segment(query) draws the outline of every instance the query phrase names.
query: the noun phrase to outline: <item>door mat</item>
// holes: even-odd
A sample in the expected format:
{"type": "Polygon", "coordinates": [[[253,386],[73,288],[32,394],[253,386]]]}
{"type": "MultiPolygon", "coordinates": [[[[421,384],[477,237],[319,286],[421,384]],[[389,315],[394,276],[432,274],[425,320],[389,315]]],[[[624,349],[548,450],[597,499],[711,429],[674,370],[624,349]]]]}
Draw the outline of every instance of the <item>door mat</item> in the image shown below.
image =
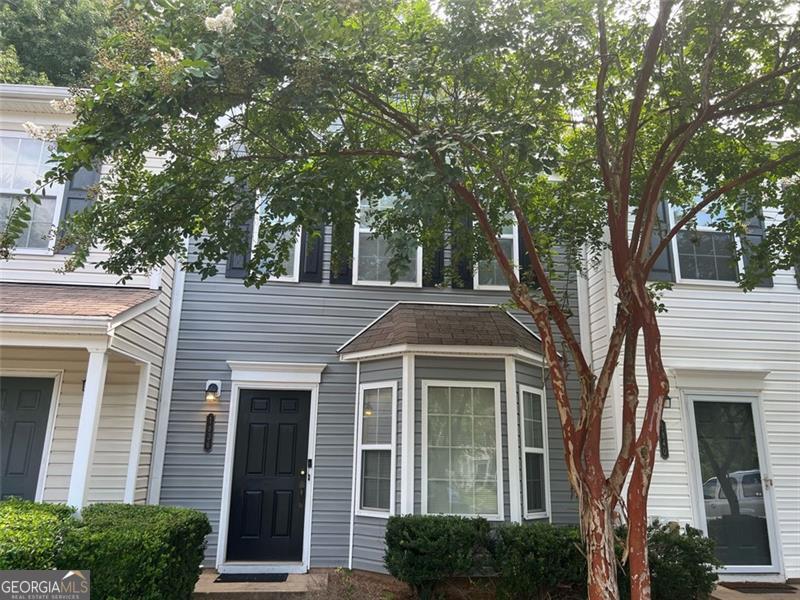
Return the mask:
{"type": "Polygon", "coordinates": [[[288,573],[264,573],[236,574],[228,573],[226,574],[220,574],[214,581],[214,583],[251,583],[270,582],[274,583],[287,581],[288,573]]]}
{"type": "Polygon", "coordinates": [[[744,594],[782,594],[796,592],[798,588],[782,583],[752,582],[725,582],[718,585],[738,592],[744,594]]]}

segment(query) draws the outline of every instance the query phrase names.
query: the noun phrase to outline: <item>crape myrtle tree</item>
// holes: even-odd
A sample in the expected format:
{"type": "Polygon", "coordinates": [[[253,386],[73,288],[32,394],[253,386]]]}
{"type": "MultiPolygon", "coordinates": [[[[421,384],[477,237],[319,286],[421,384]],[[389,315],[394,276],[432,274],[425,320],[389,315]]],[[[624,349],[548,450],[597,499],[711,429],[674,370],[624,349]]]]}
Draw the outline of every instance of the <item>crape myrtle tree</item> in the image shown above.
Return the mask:
{"type": "MultiPolygon", "coordinates": [[[[532,318],[540,336],[563,433],[564,455],[587,549],[589,595],[592,600],[618,598],[612,517],[621,511],[629,523],[625,546],[634,600],[651,597],[646,543],[647,501],[662,410],[669,387],[661,357],[658,320],[663,284],[648,284],[650,270],[680,229],[692,228],[699,213],[711,215],[717,228],[745,240],[734,251],[748,260],[738,282],[747,290],[771,272],[792,266],[800,255],[798,144],[800,58],[797,7],[781,0],[600,1],[578,0],[240,0],[227,7],[209,1],[151,0],[104,51],[98,83],[78,97],[76,125],[57,139],[57,162],[49,177],[64,179],[81,166],[105,162],[114,168],[97,189],[95,205],[72,220],[67,238],[77,245],[67,267],[82,265],[94,243],[111,252],[101,266],[121,276],[158,265],[176,254],[186,270],[212,277],[229,252],[242,253],[251,243],[241,231],[257,206],[261,222],[246,268],[246,284],[257,285],[282,272],[299,227],[315,232],[322,221],[334,225],[335,263],[346,260],[359,200],[395,199],[390,209],[370,212],[374,229],[390,242],[394,275],[401,272],[415,248],[452,247],[453,261],[495,258],[507,280],[512,303],[532,318]],[[602,252],[610,252],[618,290],[616,314],[602,367],[594,372],[569,321],[556,263],[575,271],[602,252]],[[611,381],[620,363],[624,389],[621,448],[610,469],[600,462],[601,423],[611,381]],[[499,230],[516,221],[529,261],[519,273],[498,239],[499,230]],[[747,240],[747,224],[766,213],[784,217],[770,220],[758,246],[747,240]],[[663,201],[679,209],[675,224],[658,220],[663,201]],[[634,371],[643,360],[648,386],[641,399],[634,371]],[[571,398],[565,383],[570,368],[580,382],[578,398],[571,398]],[[145,168],[145,156],[155,153],[165,160],[158,173],[145,168]],[[186,237],[196,239],[190,254],[183,249],[186,237]]],[[[13,213],[3,244],[24,224],[25,208],[13,213]]]]}

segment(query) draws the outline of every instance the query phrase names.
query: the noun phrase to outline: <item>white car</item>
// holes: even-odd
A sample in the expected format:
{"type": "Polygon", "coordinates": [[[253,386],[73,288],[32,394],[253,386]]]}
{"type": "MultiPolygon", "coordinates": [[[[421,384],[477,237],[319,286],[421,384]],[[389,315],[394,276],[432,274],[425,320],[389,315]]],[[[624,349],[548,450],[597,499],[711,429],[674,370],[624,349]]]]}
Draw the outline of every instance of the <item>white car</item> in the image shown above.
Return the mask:
{"type": "MultiPolygon", "coordinates": [[[[765,518],[765,512],[761,474],[758,469],[752,469],[732,472],[728,474],[728,479],[738,500],[739,514],[765,518]]],[[[703,483],[703,493],[705,506],[706,518],[711,519],[718,518],[732,514],[732,507],[726,496],[725,491],[716,477],[711,477],[703,483]]]]}

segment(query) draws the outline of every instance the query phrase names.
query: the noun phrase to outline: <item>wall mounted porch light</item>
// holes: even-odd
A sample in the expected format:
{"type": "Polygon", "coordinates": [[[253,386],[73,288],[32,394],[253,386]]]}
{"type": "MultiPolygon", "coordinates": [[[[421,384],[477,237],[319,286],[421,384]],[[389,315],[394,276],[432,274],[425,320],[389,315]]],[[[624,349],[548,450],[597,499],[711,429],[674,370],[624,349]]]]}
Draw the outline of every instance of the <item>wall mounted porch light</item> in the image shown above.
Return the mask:
{"type": "Polygon", "coordinates": [[[221,387],[221,381],[217,380],[210,380],[206,382],[205,389],[205,402],[215,402],[220,399],[221,387]]]}

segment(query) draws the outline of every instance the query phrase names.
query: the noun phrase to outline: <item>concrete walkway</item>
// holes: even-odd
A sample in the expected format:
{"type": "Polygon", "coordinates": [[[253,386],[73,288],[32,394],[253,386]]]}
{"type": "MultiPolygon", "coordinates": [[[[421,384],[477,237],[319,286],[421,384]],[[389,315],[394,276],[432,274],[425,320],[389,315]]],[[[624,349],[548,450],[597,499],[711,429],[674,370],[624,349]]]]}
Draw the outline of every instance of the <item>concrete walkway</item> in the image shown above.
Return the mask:
{"type": "Polygon", "coordinates": [[[195,587],[192,600],[298,600],[318,596],[327,587],[328,573],[289,574],[286,582],[215,583],[218,573],[213,569],[204,569],[195,587]]]}
{"type": "Polygon", "coordinates": [[[712,600],[800,600],[800,591],[795,584],[793,592],[773,591],[766,593],[749,592],[745,593],[727,588],[722,586],[718,586],[711,596],[712,600]]]}

